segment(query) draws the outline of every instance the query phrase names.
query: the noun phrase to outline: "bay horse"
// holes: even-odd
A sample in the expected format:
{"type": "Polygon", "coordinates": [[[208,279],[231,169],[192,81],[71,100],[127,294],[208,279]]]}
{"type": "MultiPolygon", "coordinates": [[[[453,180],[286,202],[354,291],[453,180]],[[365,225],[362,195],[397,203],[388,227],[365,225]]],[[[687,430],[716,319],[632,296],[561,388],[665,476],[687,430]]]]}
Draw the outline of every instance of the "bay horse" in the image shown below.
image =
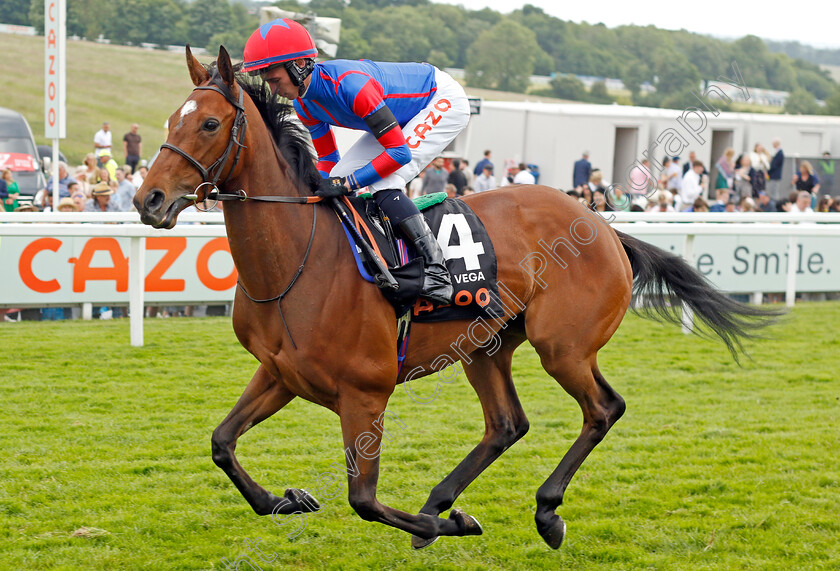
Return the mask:
{"type": "Polygon", "coordinates": [[[513,351],[527,339],[540,357],[543,368],[579,403],[584,421],[580,434],[536,493],[536,526],[543,539],[556,550],[564,539],[566,525],[556,511],[576,470],[625,411],[625,403],[600,372],[596,355],[618,328],[635,292],[644,296],[645,307],[655,316],[679,323],[680,302],[690,307],[710,332],[720,337],[735,355],[741,340],[771,320],[766,311],[734,302],[717,291],[681,258],[621,233],[563,192],[544,186],[515,186],[463,198],[484,223],[494,245],[505,316],[483,320],[480,336],[474,322],[414,323],[403,367],[398,367],[396,313],[375,286],[361,279],[337,217],[311,195],[318,182],[306,132],[289,117],[291,107],[271,96],[265,87],[237,74],[223,46],[213,69],[204,68],[187,49],[187,65],[195,89],[170,119],[167,140],[133,201],[144,223],[160,228],[172,228],[180,211],[214,191],[219,197],[238,198],[225,202],[224,217],[230,250],[240,277],[231,314],[236,338],[260,363],[237,403],[212,434],[212,456],[258,515],[316,511],[319,503],[307,492],[290,487],[280,498],[253,482],[233,453],[239,436],[299,397],[328,408],[339,416],[348,468],[348,502],[362,519],[380,522],[411,533],[414,548],[425,547],[440,536],[481,535],[478,520],[455,508],[447,518],[439,517],[477,476],[528,431],[529,424],[518,398],[511,372],[513,351]],[[480,400],[486,424],[482,440],[432,491],[417,515],[381,504],[376,495],[385,408],[397,385],[459,362],[480,400]]]}

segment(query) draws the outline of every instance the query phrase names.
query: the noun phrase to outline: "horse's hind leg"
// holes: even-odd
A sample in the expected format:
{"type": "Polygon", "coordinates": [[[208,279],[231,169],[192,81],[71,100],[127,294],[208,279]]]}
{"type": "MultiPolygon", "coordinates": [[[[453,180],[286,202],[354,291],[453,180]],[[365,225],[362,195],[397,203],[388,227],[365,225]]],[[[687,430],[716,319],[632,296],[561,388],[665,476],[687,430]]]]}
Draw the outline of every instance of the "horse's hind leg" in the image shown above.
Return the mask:
{"type": "Polygon", "coordinates": [[[271,513],[286,514],[300,511],[309,512],[319,510],[319,505],[307,492],[294,489],[286,489],[285,498],[280,498],[267,491],[252,480],[239,463],[234,452],[238,438],[249,429],[278,411],[295,397],[282,383],[270,375],[264,367],[260,366],[233,409],[214,431],[212,437],[212,456],[214,463],[224,471],[257,514],[266,515],[271,513]]]}
{"type": "Polygon", "coordinates": [[[537,528],[540,534],[550,547],[557,549],[562,543],[565,533],[565,523],[554,511],[562,503],[565,490],[574,474],[592,450],[605,436],[610,428],[622,415],[625,409],[625,402],[607,383],[598,369],[593,356],[590,362],[564,358],[555,363],[548,363],[543,358],[543,364],[546,369],[580,405],[583,415],[583,427],[579,436],[564,456],[555,470],[539,489],[536,496],[537,506],[535,517],[537,528]]]}
{"type": "MultiPolygon", "coordinates": [[[[449,475],[433,489],[425,505],[421,508],[420,513],[436,515],[450,508],[466,487],[506,450],[527,433],[529,425],[516,393],[511,374],[511,362],[514,349],[521,343],[521,339],[509,340],[495,355],[489,356],[478,351],[470,354],[471,364],[463,364],[469,380],[481,401],[485,422],[485,432],[481,441],[449,475]]],[[[435,539],[424,539],[414,536],[411,545],[416,549],[430,545],[435,539]]]]}

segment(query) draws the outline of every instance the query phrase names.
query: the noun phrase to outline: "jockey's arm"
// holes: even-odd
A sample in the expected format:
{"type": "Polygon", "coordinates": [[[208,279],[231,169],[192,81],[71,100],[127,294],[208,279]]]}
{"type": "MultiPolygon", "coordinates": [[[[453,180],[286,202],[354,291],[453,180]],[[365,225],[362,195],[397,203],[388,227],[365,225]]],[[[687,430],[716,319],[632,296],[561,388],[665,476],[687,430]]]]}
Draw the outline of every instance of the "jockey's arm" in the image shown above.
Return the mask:
{"type": "Polygon", "coordinates": [[[402,130],[392,111],[386,104],[383,98],[383,88],[377,81],[368,77],[361,85],[357,82],[365,77],[361,75],[353,74],[342,83],[339,89],[345,104],[352,109],[353,113],[363,120],[368,130],[378,141],[384,149],[382,153],[372,159],[370,163],[358,169],[347,177],[347,184],[352,189],[362,188],[385,178],[410,162],[412,155],[403,135],[402,130]]]}
{"type": "Polygon", "coordinates": [[[318,157],[318,161],[316,167],[323,178],[328,178],[332,169],[340,159],[340,155],[336,143],[335,137],[330,125],[326,123],[312,120],[299,113],[299,117],[301,121],[310,133],[311,138],[318,157]]]}

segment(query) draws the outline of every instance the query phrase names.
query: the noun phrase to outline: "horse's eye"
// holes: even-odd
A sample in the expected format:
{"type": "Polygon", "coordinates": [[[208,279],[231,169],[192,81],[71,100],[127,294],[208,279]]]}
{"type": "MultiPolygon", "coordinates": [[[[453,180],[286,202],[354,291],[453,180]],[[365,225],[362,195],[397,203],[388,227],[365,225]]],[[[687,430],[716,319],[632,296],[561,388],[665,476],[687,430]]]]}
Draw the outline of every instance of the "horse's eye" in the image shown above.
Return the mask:
{"type": "Polygon", "coordinates": [[[204,121],[201,129],[211,132],[215,131],[219,128],[220,124],[218,120],[210,118],[204,121]]]}

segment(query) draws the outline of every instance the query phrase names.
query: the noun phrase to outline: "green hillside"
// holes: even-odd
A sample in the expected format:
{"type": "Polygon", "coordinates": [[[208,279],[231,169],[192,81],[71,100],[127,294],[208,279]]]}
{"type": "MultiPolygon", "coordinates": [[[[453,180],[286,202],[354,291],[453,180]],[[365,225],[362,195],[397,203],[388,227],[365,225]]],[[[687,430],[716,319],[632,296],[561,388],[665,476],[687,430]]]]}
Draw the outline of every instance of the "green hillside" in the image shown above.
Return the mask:
{"type": "MultiPolygon", "coordinates": [[[[121,139],[133,122],[138,123],[143,140],[143,158],[149,158],[164,140],[164,122],[182,103],[192,86],[182,54],[78,41],[67,41],[67,138],[60,142],[60,148],[72,164],[80,164],[85,154],[93,150],[93,137],[103,121],[109,121],[114,135],[116,160],[122,160],[121,139]]],[[[28,119],[38,144],[52,144],[44,136],[44,38],[0,34],[0,77],[4,78],[4,86],[0,92],[0,105],[20,112],[28,119]]]]}

